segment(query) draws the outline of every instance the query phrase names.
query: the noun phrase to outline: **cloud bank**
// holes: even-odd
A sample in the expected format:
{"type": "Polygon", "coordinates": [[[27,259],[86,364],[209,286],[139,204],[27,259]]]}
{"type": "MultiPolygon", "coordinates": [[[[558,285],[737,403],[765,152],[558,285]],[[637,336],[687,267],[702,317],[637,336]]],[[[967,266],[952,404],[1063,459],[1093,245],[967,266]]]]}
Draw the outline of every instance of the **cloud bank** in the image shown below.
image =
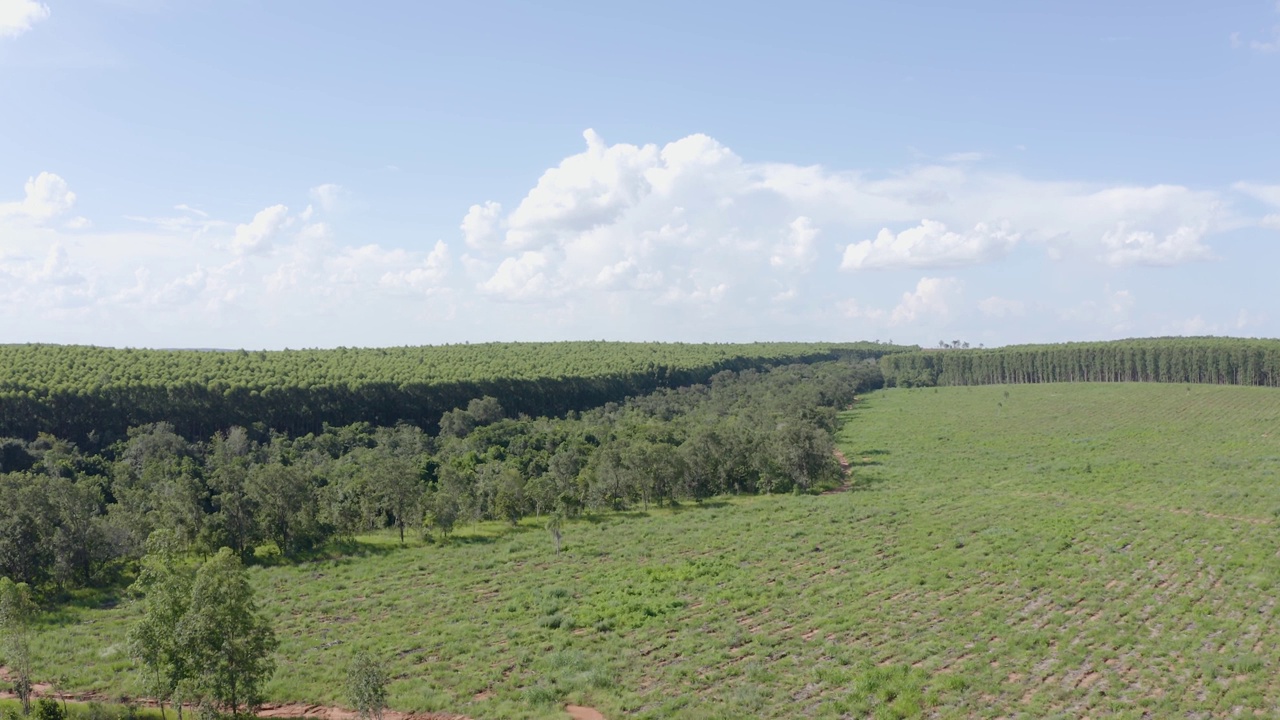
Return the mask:
{"type": "Polygon", "coordinates": [[[258,211],[231,218],[182,203],[167,217],[129,215],[90,220],[74,215],[77,198],[69,182],[50,170],[31,176],[0,208],[0,301],[27,308],[25,318],[0,327],[9,340],[50,339],[122,344],[266,346],[411,343],[513,338],[589,337],[728,340],[819,337],[872,337],[889,328],[925,339],[946,328],[1031,322],[1037,317],[1087,323],[1092,311],[1106,330],[1132,325],[1120,316],[1135,300],[1094,283],[1069,306],[1047,307],[1030,286],[1000,287],[967,275],[1009,264],[1113,276],[1216,263],[1218,237],[1241,228],[1269,226],[1278,212],[1253,217],[1238,208],[1240,198],[1280,208],[1280,185],[1240,183],[1220,191],[1168,184],[1125,185],[1027,178],[967,156],[880,173],[750,161],[707,135],[695,134],[660,145],[610,144],[588,129],[583,150],[557,162],[512,201],[481,197],[454,217],[455,234],[397,246],[359,241],[360,189],[331,183],[261,200],[258,211]],[[55,318],[67,337],[46,330],[55,318]],[[144,318],[124,330],[123,316],[144,318]]]}

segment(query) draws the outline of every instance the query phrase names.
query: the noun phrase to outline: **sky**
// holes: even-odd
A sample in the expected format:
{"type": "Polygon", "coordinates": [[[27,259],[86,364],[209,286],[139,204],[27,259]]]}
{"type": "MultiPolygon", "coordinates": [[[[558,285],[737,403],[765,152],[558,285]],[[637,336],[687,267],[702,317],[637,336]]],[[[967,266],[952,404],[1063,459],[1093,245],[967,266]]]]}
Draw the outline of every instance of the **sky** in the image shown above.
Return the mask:
{"type": "Polygon", "coordinates": [[[577,339],[714,342],[879,340],[935,346],[942,340],[994,345],[1172,335],[1280,337],[1280,1],[807,2],[329,2],[325,0],[0,0],[0,341],[143,347],[285,348],[577,339]]]}

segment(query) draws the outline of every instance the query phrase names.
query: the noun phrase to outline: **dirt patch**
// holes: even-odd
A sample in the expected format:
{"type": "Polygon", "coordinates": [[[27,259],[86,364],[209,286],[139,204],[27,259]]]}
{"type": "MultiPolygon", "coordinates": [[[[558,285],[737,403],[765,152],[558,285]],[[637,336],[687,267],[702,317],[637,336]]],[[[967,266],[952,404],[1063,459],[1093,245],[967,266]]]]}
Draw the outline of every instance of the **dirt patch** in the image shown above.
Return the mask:
{"type": "MultiPolygon", "coordinates": [[[[257,717],[264,718],[315,718],[319,720],[356,720],[360,717],[357,712],[343,708],[301,703],[285,703],[281,704],[265,704],[258,710],[257,717]]],[[[72,702],[92,702],[113,703],[119,700],[102,693],[54,693],[48,683],[35,683],[33,687],[33,698],[45,697],[72,702]]],[[[446,713],[407,713],[389,710],[383,713],[384,720],[472,720],[466,716],[446,713]]],[[[159,702],[149,698],[131,698],[132,702],[145,707],[160,707],[159,702]]],[[[0,699],[17,699],[14,693],[0,690],[0,699]]],[[[7,669],[0,667],[0,679],[8,680],[7,669]]],[[[166,703],[165,707],[172,709],[172,704],[166,703]]]]}
{"type": "MultiPolygon", "coordinates": [[[[355,720],[360,717],[357,712],[342,708],[300,703],[286,703],[282,704],[268,704],[261,707],[256,717],[267,718],[317,718],[323,720],[355,720]]],[[[452,714],[428,713],[406,713],[388,710],[383,713],[384,720],[470,720],[464,716],[452,714]]]]}
{"type": "Polygon", "coordinates": [[[571,705],[567,705],[565,709],[569,716],[575,720],[606,720],[604,715],[594,708],[583,706],[571,705]]]}
{"type": "Polygon", "coordinates": [[[838,487],[823,492],[822,494],[826,495],[845,492],[850,489],[851,466],[849,461],[841,450],[835,449],[834,454],[840,465],[843,479],[842,484],[838,487]]]}

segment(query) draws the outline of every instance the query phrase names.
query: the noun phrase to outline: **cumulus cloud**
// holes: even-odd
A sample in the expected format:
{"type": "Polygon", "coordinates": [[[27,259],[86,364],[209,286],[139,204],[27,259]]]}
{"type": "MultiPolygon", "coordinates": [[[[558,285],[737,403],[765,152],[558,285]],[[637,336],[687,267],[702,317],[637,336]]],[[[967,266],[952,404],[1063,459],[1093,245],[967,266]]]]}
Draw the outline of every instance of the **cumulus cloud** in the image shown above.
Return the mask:
{"type": "Polygon", "coordinates": [[[37,0],[0,0],[0,38],[7,37],[15,37],[29,31],[35,23],[47,19],[50,15],[50,10],[48,6],[37,0]]]}
{"type": "Polygon", "coordinates": [[[544,299],[549,289],[548,283],[545,273],[548,263],[546,254],[535,251],[526,251],[517,257],[509,257],[503,260],[492,277],[478,286],[480,290],[509,300],[544,299]]]}
{"type": "Polygon", "coordinates": [[[976,155],[951,164],[918,166],[882,177],[812,166],[748,162],[707,135],[692,135],[664,145],[608,144],[598,133],[586,131],[586,149],[549,168],[510,213],[494,201],[472,205],[459,225],[468,251],[462,262],[477,288],[490,295],[530,297],[529,282],[542,294],[561,297],[604,292],[611,303],[624,293],[654,301],[703,301],[712,287],[746,305],[805,302],[815,284],[802,278],[837,268],[849,270],[952,267],[998,262],[1022,245],[1039,248],[1054,258],[1075,258],[1114,266],[1171,264],[1209,259],[1211,235],[1239,224],[1221,194],[1172,185],[1114,186],[1042,181],[984,170],[976,155]],[[871,235],[875,238],[836,245],[837,239],[871,235]]]}
{"type": "Polygon", "coordinates": [[[891,326],[917,322],[923,319],[945,319],[951,314],[953,303],[957,300],[961,290],[961,282],[955,278],[942,278],[924,277],[919,280],[914,291],[904,293],[901,301],[890,314],[889,319],[891,326]]]}
{"type": "Polygon", "coordinates": [[[450,263],[450,256],[448,246],[444,241],[438,241],[422,262],[406,269],[389,270],[384,274],[378,283],[384,287],[431,291],[440,287],[447,275],[450,263]]]}
{"type": "Polygon", "coordinates": [[[921,277],[914,289],[902,293],[900,300],[896,306],[888,310],[862,304],[855,300],[846,300],[838,307],[845,317],[868,320],[874,323],[890,326],[900,326],[931,322],[944,322],[950,318],[962,294],[962,282],[956,278],[921,277]]]}
{"type": "Polygon", "coordinates": [[[1145,265],[1168,266],[1192,261],[1211,260],[1215,257],[1210,249],[1201,242],[1203,234],[1201,229],[1182,226],[1172,233],[1161,238],[1148,231],[1137,231],[1121,226],[1103,236],[1104,250],[1101,258],[1110,265],[1145,265]]]}
{"type": "Polygon", "coordinates": [[[968,232],[952,232],[941,222],[925,219],[920,224],[895,234],[888,228],[882,229],[874,240],[866,240],[846,246],[840,268],[847,270],[887,268],[914,268],[965,265],[991,261],[1007,255],[1020,240],[1020,236],[1006,227],[993,228],[981,222],[968,232]]]}
{"type": "Polygon", "coordinates": [[[272,240],[288,221],[288,209],[285,205],[277,204],[259,211],[249,223],[237,225],[231,244],[232,251],[238,255],[243,255],[261,252],[269,248],[272,240]]]}
{"type": "Polygon", "coordinates": [[[787,268],[806,269],[812,265],[816,257],[815,241],[820,232],[811,219],[801,216],[790,223],[784,239],[774,249],[769,261],[772,266],[778,268],[787,268]]]}
{"type": "MultiPolygon", "coordinates": [[[[1114,327],[1131,324],[1123,295],[1099,299],[1073,287],[1033,306],[1003,298],[1004,289],[986,286],[979,302],[962,303],[975,274],[990,279],[999,275],[970,267],[1008,262],[1016,250],[1019,272],[1037,273],[1033,261],[1056,257],[1074,260],[1040,272],[1076,272],[1083,265],[1122,274],[1124,267],[1198,262],[1214,256],[1214,237],[1225,230],[1257,227],[1259,220],[1239,217],[1232,203],[1271,197],[1272,185],[1243,185],[1217,191],[1162,184],[1143,186],[1036,180],[990,169],[977,157],[877,174],[745,159],[707,135],[692,135],[661,145],[610,144],[589,130],[582,151],[552,163],[539,179],[506,204],[491,201],[458,208],[457,239],[401,237],[398,244],[358,243],[322,220],[348,194],[334,183],[303,192],[308,209],[297,213],[282,203],[230,221],[183,204],[169,217],[137,217],[132,230],[69,230],[76,198],[60,177],[47,173],[29,179],[24,194],[0,205],[0,286],[24,288],[30,307],[97,312],[104,318],[153,312],[187,321],[156,326],[194,334],[223,324],[352,340],[395,324],[368,318],[393,318],[435,329],[443,317],[458,317],[453,335],[418,334],[424,340],[548,337],[548,326],[565,337],[619,336],[701,340],[819,337],[893,327],[930,333],[985,317],[1014,317],[1033,311],[1114,327]],[[896,273],[867,270],[957,267],[957,271],[916,273],[907,288],[896,273]],[[43,275],[54,241],[64,248],[43,275]]],[[[384,329],[381,343],[402,341],[384,329]]]]}
{"type": "Polygon", "coordinates": [[[482,248],[490,246],[497,236],[502,209],[500,204],[492,201],[479,205],[472,205],[462,222],[460,228],[463,232],[465,242],[469,247],[482,248]]]}
{"type": "Polygon", "coordinates": [[[29,178],[24,186],[24,198],[20,201],[0,203],[0,219],[9,218],[19,218],[39,223],[43,223],[68,213],[75,204],[76,196],[70,189],[66,181],[58,175],[50,172],[41,172],[38,176],[29,178]]]}

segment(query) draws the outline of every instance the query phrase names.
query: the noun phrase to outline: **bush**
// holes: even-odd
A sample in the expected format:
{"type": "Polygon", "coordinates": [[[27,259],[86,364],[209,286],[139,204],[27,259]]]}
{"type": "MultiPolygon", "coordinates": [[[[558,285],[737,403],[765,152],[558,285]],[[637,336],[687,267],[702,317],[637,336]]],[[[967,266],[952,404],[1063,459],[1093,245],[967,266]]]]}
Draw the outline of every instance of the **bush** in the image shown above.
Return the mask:
{"type": "Polygon", "coordinates": [[[37,701],[35,708],[34,716],[36,720],[66,720],[66,715],[63,709],[56,700],[49,698],[42,698],[37,701]]]}
{"type": "Polygon", "coordinates": [[[348,700],[359,713],[362,718],[381,718],[386,705],[389,676],[384,664],[374,659],[366,653],[360,653],[353,660],[348,670],[347,681],[347,692],[348,700]]]}

